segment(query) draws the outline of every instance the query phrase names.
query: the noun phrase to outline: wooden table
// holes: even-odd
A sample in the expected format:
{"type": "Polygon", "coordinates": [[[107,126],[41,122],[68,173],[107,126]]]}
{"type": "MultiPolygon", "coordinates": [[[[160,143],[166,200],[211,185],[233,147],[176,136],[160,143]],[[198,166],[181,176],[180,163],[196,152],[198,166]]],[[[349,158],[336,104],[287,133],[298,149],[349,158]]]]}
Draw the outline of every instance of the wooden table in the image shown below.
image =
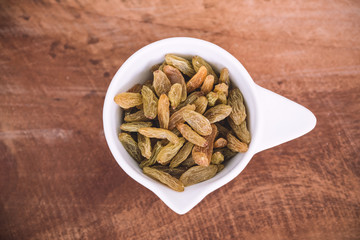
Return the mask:
{"type": "Polygon", "coordinates": [[[360,233],[360,33],[360,1],[314,1],[171,1],[62,1],[5,1],[0,3],[0,239],[360,239],[360,233]],[[133,180],[117,165],[105,142],[102,126],[102,107],[105,93],[113,75],[125,60],[138,49],[154,41],[172,36],[190,36],[210,41],[226,49],[241,61],[258,84],[298,102],[313,111],[318,121],[316,128],[305,136],[256,155],[244,171],[230,183],[209,195],[190,212],[182,216],[173,212],[151,192],[133,180]]]}

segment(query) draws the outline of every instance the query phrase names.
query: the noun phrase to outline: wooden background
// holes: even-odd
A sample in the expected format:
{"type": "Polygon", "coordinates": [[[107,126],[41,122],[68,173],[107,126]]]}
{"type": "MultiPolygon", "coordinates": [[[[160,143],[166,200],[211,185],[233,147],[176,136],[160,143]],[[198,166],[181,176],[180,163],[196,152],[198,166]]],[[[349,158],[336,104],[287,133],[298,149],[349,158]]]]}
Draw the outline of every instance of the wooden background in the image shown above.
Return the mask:
{"type": "Polygon", "coordinates": [[[0,239],[360,239],[360,2],[343,0],[278,1],[274,0],[219,1],[213,0],[153,1],[129,0],[90,1],[0,0],[0,239]],[[247,167],[236,179],[208,196],[188,214],[180,216],[171,211],[152,193],[127,176],[114,160],[105,142],[102,127],[102,107],[105,93],[113,75],[125,60],[138,49],[154,41],[172,36],[190,36],[210,41],[226,49],[241,61],[258,84],[298,102],[313,111],[318,121],[316,128],[305,136],[256,155],[247,167]]]}

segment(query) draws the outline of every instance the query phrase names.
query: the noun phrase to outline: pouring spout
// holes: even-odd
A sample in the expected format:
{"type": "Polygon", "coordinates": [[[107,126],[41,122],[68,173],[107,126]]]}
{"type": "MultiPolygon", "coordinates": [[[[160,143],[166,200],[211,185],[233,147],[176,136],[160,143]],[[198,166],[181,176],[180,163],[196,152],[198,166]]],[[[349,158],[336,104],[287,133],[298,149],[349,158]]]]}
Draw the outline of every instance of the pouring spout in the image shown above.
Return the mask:
{"type": "Polygon", "coordinates": [[[257,85],[257,94],[259,98],[261,118],[260,116],[260,140],[257,146],[256,153],[281,144],[299,137],[311,131],[316,126],[316,118],[311,111],[297,103],[257,85]]]}

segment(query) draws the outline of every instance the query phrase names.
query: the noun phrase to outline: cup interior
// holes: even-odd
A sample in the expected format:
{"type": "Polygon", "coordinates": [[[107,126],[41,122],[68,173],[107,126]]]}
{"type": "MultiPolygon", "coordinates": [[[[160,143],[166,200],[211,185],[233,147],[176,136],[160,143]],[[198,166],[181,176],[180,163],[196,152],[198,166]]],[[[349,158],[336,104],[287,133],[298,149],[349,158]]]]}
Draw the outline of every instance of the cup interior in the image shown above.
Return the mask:
{"type": "Polygon", "coordinates": [[[172,38],[159,41],[146,46],[135,53],[122,65],[112,80],[108,89],[105,99],[103,115],[105,137],[112,153],[118,163],[128,175],[154,192],[170,207],[179,213],[188,210],[178,205],[187,203],[191,197],[193,205],[198,202],[209,193],[225,184],[237,176],[245,167],[255,152],[255,148],[258,132],[258,106],[255,91],[255,84],[245,69],[238,60],[229,53],[216,45],[206,41],[190,38],[172,38]],[[123,147],[117,136],[120,130],[122,111],[120,107],[114,103],[113,99],[116,94],[126,91],[134,85],[138,83],[143,83],[147,80],[152,78],[151,67],[156,64],[162,63],[166,54],[170,53],[191,59],[192,56],[199,55],[212,65],[215,71],[219,73],[222,68],[228,68],[232,84],[240,89],[243,94],[248,116],[247,118],[248,124],[252,137],[248,152],[238,154],[230,160],[225,163],[225,168],[213,178],[204,182],[185,188],[184,192],[179,193],[172,190],[143,174],[136,161],[132,159],[123,147]]]}

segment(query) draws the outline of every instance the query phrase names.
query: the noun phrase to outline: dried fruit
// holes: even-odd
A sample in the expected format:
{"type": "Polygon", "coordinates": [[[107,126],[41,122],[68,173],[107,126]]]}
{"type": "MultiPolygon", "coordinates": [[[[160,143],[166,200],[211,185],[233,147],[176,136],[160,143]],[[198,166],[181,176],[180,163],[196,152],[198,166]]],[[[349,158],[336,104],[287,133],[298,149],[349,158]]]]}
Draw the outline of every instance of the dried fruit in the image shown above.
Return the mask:
{"type": "Polygon", "coordinates": [[[228,133],[227,136],[227,140],[228,142],[227,147],[231,150],[235,152],[242,152],[242,153],[247,151],[248,150],[248,146],[247,144],[242,142],[239,140],[234,136],[230,133],[228,133]]]}
{"type": "Polygon", "coordinates": [[[208,144],[206,147],[204,147],[194,146],[193,150],[192,151],[192,157],[197,164],[201,166],[208,166],[210,163],[213,151],[213,146],[215,138],[217,134],[217,127],[214,125],[216,124],[211,124],[212,131],[210,135],[206,137],[205,138],[208,144]]]}
{"type": "Polygon", "coordinates": [[[186,84],[183,76],[178,69],[175,68],[169,65],[166,65],[163,69],[163,71],[166,75],[172,84],[178,83],[181,85],[182,89],[181,98],[181,103],[183,100],[184,102],[187,97],[186,84]]]}
{"type": "Polygon", "coordinates": [[[171,105],[174,110],[178,105],[179,105],[181,101],[182,87],[179,83],[176,83],[172,85],[170,90],[168,94],[171,105]]]}
{"type": "Polygon", "coordinates": [[[132,110],[132,108],[128,109],[123,109],[123,114],[125,118],[126,116],[131,114],[132,110]]]}
{"type": "Polygon", "coordinates": [[[208,105],[211,106],[215,106],[216,101],[217,101],[219,96],[218,93],[216,93],[212,91],[213,92],[208,93],[206,96],[208,100],[208,105]]]}
{"type": "Polygon", "coordinates": [[[218,168],[217,173],[218,173],[223,170],[225,166],[222,164],[218,164],[217,166],[218,168]]]}
{"type": "Polygon", "coordinates": [[[223,138],[217,138],[219,139],[215,140],[214,144],[214,148],[221,148],[226,147],[227,143],[227,140],[223,138]]]}
{"type": "Polygon", "coordinates": [[[175,128],[172,130],[170,131],[172,132],[177,136],[181,135],[180,134],[179,130],[176,128],[175,128]]]}
{"type": "Polygon", "coordinates": [[[224,83],[220,83],[216,85],[215,86],[213,91],[216,93],[218,93],[218,98],[217,102],[221,104],[227,104],[228,88],[230,87],[224,83]]]}
{"type": "Polygon", "coordinates": [[[219,122],[220,121],[224,119],[228,116],[229,116],[232,110],[233,109],[229,106],[224,104],[219,104],[207,110],[204,115],[209,121],[211,123],[219,122]]]}
{"type": "Polygon", "coordinates": [[[223,154],[224,158],[224,160],[228,160],[235,156],[238,153],[231,150],[228,148],[223,148],[221,149],[217,149],[217,151],[221,152],[223,154]]]}
{"type": "Polygon", "coordinates": [[[220,92],[218,92],[218,98],[217,103],[222,104],[227,104],[228,102],[227,98],[225,94],[226,93],[220,92]]]}
{"type": "Polygon", "coordinates": [[[224,161],[224,157],[222,153],[220,152],[216,152],[214,153],[213,154],[211,160],[211,164],[220,164],[224,161]]]}
{"type": "Polygon", "coordinates": [[[183,113],[183,118],[195,131],[201,135],[206,136],[210,135],[212,130],[209,120],[205,117],[199,113],[196,112],[192,110],[185,110],[183,113]]]}
{"type": "Polygon", "coordinates": [[[148,79],[143,85],[144,87],[144,85],[148,87],[154,92],[155,91],[153,87],[153,79],[148,79]]]}
{"type": "Polygon", "coordinates": [[[213,91],[219,93],[221,92],[225,94],[227,98],[228,94],[228,90],[229,86],[224,83],[220,83],[216,85],[215,86],[213,91]]]}
{"type": "Polygon", "coordinates": [[[152,72],[153,72],[157,70],[159,70],[159,69],[162,64],[156,64],[154,65],[150,68],[151,73],[152,72]]]}
{"type": "Polygon", "coordinates": [[[164,63],[157,63],[159,64],[155,64],[151,66],[150,70],[152,73],[157,70],[159,70],[160,66],[164,63]]]}
{"type": "Polygon", "coordinates": [[[159,66],[158,70],[164,71],[162,70],[166,67],[164,66],[167,66],[166,61],[165,61],[159,66]]]}
{"type": "Polygon", "coordinates": [[[125,115],[124,120],[124,121],[129,122],[134,122],[145,121],[149,119],[144,115],[144,111],[143,110],[139,110],[139,111],[125,115]]]}
{"type": "Polygon", "coordinates": [[[202,137],[194,131],[187,125],[182,123],[178,123],[177,126],[177,128],[185,139],[194,144],[198,146],[204,147],[207,145],[207,141],[202,137]]]}
{"type": "Polygon", "coordinates": [[[161,164],[164,165],[168,164],[171,160],[178,152],[185,142],[185,139],[183,138],[179,138],[179,141],[176,143],[169,143],[161,149],[159,153],[156,158],[156,161],[161,164]]]}
{"type": "Polygon", "coordinates": [[[212,91],[214,83],[214,76],[212,75],[207,75],[201,87],[201,93],[202,91],[205,95],[212,91]]]}
{"type": "Polygon", "coordinates": [[[156,93],[159,98],[161,94],[166,94],[169,92],[171,85],[170,81],[167,77],[165,73],[160,70],[157,70],[153,72],[154,79],[153,82],[153,86],[156,93]]]}
{"type": "Polygon", "coordinates": [[[218,83],[218,78],[216,74],[212,68],[209,63],[207,63],[204,59],[199,56],[194,56],[192,59],[192,63],[196,72],[198,72],[201,67],[201,66],[205,66],[205,67],[207,70],[208,74],[210,74],[214,76],[215,83],[218,83]]]}
{"type": "Polygon", "coordinates": [[[157,110],[158,100],[154,93],[148,86],[144,85],[142,88],[141,92],[143,105],[144,113],[145,116],[150,119],[154,119],[157,115],[157,110]]]}
{"type": "Polygon", "coordinates": [[[229,121],[230,126],[233,130],[238,138],[243,142],[247,144],[249,144],[251,140],[251,136],[250,133],[247,128],[246,121],[243,121],[240,125],[236,125],[232,119],[230,118],[228,118],[228,123],[229,121]]]}
{"type": "Polygon", "coordinates": [[[186,159],[186,160],[182,162],[181,166],[188,167],[186,168],[191,167],[195,165],[196,165],[196,164],[191,155],[186,159]]]}
{"type": "Polygon", "coordinates": [[[127,152],[129,153],[131,157],[135,159],[136,161],[140,163],[142,160],[142,156],[140,150],[136,141],[132,138],[130,134],[126,133],[120,133],[118,136],[119,139],[122,144],[127,152]]]}
{"type": "Polygon", "coordinates": [[[245,106],[243,102],[243,97],[239,89],[238,88],[234,88],[236,89],[231,90],[229,94],[229,99],[228,97],[229,104],[232,108],[233,109],[230,115],[231,119],[233,120],[236,125],[240,125],[245,119],[247,115],[246,116],[246,111],[245,106]]]}
{"type": "Polygon", "coordinates": [[[229,72],[227,68],[223,68],[220,73],[219,83],[224,83],[228,85],[229,87],[230,85],[230,83],[229,72]]]}
{"type": "Polygon", "coordinates": [[[157,64],[153,65],[150,70],[152,73],[157,70],[159,70],[163,71],[163,69],[166,65],[166,64],[165,60],[164,62],[157,64]]]}
{"type": "Polygon", "coordinates": [[[158,119],[160,127],[161,128],[167,129],[168,127],[170,114],[169,109],[169,99],[166,94],[162,94],[159,99],[158,104],[158,119]]]}
{"type": "Polygon", "coordinates": [[[192,167],[185,172],[181,175],[180,180],[184,185],[185,186],[189,186],[209,179],[215,176],[219,168],[215,165],[211,165],[209,166],[196,166],[192,167]]]}
{"type": "Polygon", "coordinates": [[[121,107],[125,109],[126,109],[137,106],[142,104],[142,99],[141,94],[137,93],[128,92],[124,92],[124,93],[117,94],[114,98],[115,103],[119,105],[121,107]]]}
{"type": "Polygon", "coordinates": [[[183,112],[187,110],[195,110],[195,105],[190,104],[190,105],[185,106],[183,107],[179,110],[173,113],[170,118],[169,123],[169,129],[171,130],[175,128],[176,126],[176,124],[185,122],[185,120],[183,118],[183,112]]]}
{"type": "Polygon", "coordinates": [[[122,123],[124,124],[120,125],[120,129],[124,131],[131,132],[138,132],[139,127],[140,128],[153,126],[151,122],[132,122],[130,123],[122,123]]]}
{"type": "Polygon", "coordinates": [[[205,67],[202,66],[196,74],[186,83],[187,91],[188,93],[192,92],[196,89],[200,87],[203,83],[207,75],[207,71],[205,67]]]}
{"type": "Polygon", "coordinates": [[[190,77],[192,77],[195,73],[191,63],[187,60],[181,57],[172,54],[168,54],[165,56],[165,60],[167,64],[172,66],[178,69],[179,70],[184,74],[190,77]]]}
{"type": "Polygon", "coordinates": [[[139,166],[141,167],[139,168],[143,168],[145,167],[154,165],[156,162],[156,158],[158,154],[162,148],[163,147],[161,143],[161,141],[157,141],[152,151],[151,156],[149,159],[146,159],[141,162],[139,166]]]}
{"type": "Polygon", "coordinates": [[[176,108],[179,109],[187,105],[192,104],[200,97],[203,96],[203,93],[199,91],[196,91],[192,93],[186,98],[186,100],[180,104],[180,105],[176,108]]]}
{"type": "Polygon", "coordinates": [[[228,68],[222,69],[219,78],[209,63],[197,55],[192,58],[192,64],[184,58],[171,54],[167,54],[163,63],[155,65],[151,68],[154,77],[143,84],[136,84],[126,92],[115,96],[114,101],[123,108],[123,123],[120,127],[121,131],[138,132],[137,141],[133,140],[134,136],[124,132],[119,134],[119,139],[128,153],[137,161],[145,174],[177,191],[183,191],[185,187],[209,179],[224,168],[223,162],[231,158],[239,152],[246,152],[251,139],[250,133],[246,125],[246,110],[243,97],[239,89],[230,89],[230,80],[228,68]],[[191,79],[186,83],[183,73],[191,79]]]}
{"type": "Polygon", "coordinates": [[[142,85],[140,84],[135,84],[134,86],[130,88],[127,92],[138,93],[142,92],[141,91],[142,85]]]}
{"type": "Polygon", "coordinates": [[[221,124],[217,123],[214,124],[218,127],[217,128],[219,133],[219,136],[226,137],[228,132],[231,131],[225,127],[221,124]]]}
{"type": "Polygon", "coordinates": [[[208,101],[206,97],[204,96],[200,96],[195,102],[194,100],[194,104],[196,108],[195,111],[201,114],[203,114],[206,110],[208,103],[208,101]]]}
{"type": "Polygon", "coordinates": [[[154,168],[167,173],[176,178],[179,179],[180,177],[187,169],[186,167],[180,167],[172,168],[168,166],[158,165],[156,165],[151,168],[154,168]]]}
{"type": "Polygon", "coordinates": [[[147,137],[143,135],[138,133],[137,138],[138,142],[138,146],[141,152],[142,156],[143,156],[148,159],[150,158],[152,153],[151,150],[151,143],[150,138],[147,137]]]}
{"type": "Polygon", "coordinates": [[[187,159],[191,152],[193,148],[194,144],[193,144],[190,142],[186,142],[180,150],[171,161],[170,164],[170,168],[174,168],[178,167],[181,163],[187,159]]]}
{"type": "Polygon", "coordinates": [[[184,187],[183,183],[179,180],[173,177],[169,174],[160,170],[150,167],[144,167],[143,170],[144,174],[145,174],[154,179],[166,185],[172,189],[176,191],[180,192],[184,191],[184,187]]]}
{"type": "Polygon", "coordinates": [[[166,139],[168,140],[172,143],[176,143],[180,140],[179,139],[175,134],[170,131],[166,129],[150,127],[144,127],[146,128],[142,128],[138,129],[138,132],[147,137],[152,138],[166,139]]]}

